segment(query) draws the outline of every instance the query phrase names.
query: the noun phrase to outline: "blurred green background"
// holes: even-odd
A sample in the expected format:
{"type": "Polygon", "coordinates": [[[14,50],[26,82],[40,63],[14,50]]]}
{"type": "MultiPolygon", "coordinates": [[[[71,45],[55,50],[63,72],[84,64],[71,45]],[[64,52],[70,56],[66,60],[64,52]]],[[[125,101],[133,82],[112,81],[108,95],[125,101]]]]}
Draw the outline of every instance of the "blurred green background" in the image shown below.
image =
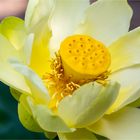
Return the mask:
{"type": "MultiPolygon", "coordinates": [[[[45,139],[44,135],[39,133],[34,133],[30,132],[24,128],[23,127],[19,121],[17,111],[17,102],[14,100],[9,91],[9,88],[5,85],[0,82],[0,139],[13,139],[17,140],[22,139],[45,139]]],[[[138,0],[129,0],[129,2],[134,11],[134,14],[132,20],[130,29],[137,28],[135,27],[140,26],[140,1],[138,0]]],[[[8,12],[8,7],[4,7],[1,4],[2,4],[1,2],[8,2],[8,0],[2,1],[0,0],[0,4],[0,8],[3,7],[3,13],[2,14],[2,9],[0,9],[0,18],[1,20],[4,16],[12,15],[14,15],[22,18],[24,17],[24,13],[26,6],[25,4],[25,8],[23,5],[23,11],[19,5],[20,8],[18,12],[18,10],[15,11],[16,6],[14,4],[13,13],[11,7],[11,12],[9,9],[9,15],[6,11],[6,15],[5,14],[5,8],[8,12]]],[[[25,0],[25,1],[27,5],[27,0],[25,0]]],[[[96,0],[92,0],[90,1],[94,1],[96,0]]],[[[15,0],[11,1],[13,2],[15,0]]],[[[23,3],[24,0],[22,0],[23,3]]],[[[6,6],[6,4],[4,5],[6,6]]],[[[9,6],[9,3],[8,4],[9,6]]]]}

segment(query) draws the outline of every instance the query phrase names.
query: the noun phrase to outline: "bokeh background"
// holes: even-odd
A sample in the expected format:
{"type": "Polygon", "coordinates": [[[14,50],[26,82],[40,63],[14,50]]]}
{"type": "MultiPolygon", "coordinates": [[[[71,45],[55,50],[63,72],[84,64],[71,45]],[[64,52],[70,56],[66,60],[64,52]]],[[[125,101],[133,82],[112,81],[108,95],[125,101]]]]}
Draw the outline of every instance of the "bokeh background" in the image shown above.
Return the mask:
{"type": "MultiPolygon", "coordinates": [[[[12,97],[9,91],[9,88],[5,85],[0,82],[0,139],[13,139],[17,140],[22,139],[45,139],[44,135],[39,133],[34,133],[30,132],[23,128],[23,127],[19,121],[17,113],[17,103],[12,97]]],[[[24,16],[28,0],[0,0],[0,19],[1,21],[4,17],[11,16],[16,16],[22,18],[24,18],[24,16]]],[[[131,30],[139,26],[140,26],[140,0],[128,0],[132,8],[134,13],[131,23],[130,30],[131,30]]],[[[96,0],[91,0],[91,2],[94,2],[96,0]]]]}

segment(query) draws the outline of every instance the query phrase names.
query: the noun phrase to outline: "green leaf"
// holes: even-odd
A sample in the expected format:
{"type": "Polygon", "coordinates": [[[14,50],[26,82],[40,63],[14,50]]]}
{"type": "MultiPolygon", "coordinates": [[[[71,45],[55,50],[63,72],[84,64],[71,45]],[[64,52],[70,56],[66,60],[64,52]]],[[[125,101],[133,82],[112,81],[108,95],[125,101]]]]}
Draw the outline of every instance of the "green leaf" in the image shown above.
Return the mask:
{"type": "Polygon", "coordinates": [[[58,115],[65,120],[65,121],[69,126],[74,127],[84,127],[95,122],[102,117],[109,107],[112,105],[116,98],[120,87],[118,83],[109,82],[106,86],[102,86],[101,84],[91,82],[82,86],[74,92],[72,96],[68,96],[63,99],[60,103],[58,107],[58,115]]]}

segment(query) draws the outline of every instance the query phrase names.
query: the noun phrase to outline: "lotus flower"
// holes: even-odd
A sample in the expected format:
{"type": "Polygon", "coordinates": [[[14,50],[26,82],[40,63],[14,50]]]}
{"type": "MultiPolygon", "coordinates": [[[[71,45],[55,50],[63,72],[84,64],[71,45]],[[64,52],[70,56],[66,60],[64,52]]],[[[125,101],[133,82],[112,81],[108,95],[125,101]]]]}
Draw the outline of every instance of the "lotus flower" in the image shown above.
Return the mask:
{"type": "Polygon", "coordinates": [[[135,107],[139,106],[140,88],[140,38],[140,27],[128,32],[132,15],[132,11],[126,0],[111,1],[100,0],[90,5],[89,0],[29,0],[28,6],[26,11],[25,20],[14,17],[5,18],[0,25],[0,80],[9,86],[12,95],[18,102],[18,112],[19,118],[24,127],[31,131],[45,133],[46,137],[53,138],[58,135],[59,139],[64,140],[79,139],[77,140],[89,139],[94,140],[98,139],[96,136],[100,135],[113,140],[135,139],[136,140],[140,139],[140,120],[140,110],[135,107]]]}

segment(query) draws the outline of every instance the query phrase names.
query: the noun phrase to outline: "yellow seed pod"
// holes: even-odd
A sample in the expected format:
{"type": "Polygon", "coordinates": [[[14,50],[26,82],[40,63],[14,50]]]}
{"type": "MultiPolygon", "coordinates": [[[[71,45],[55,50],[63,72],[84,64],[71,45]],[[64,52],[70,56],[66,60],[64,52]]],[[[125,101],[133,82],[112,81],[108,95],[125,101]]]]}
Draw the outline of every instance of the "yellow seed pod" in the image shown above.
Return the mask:
{"type": "Polygon", "coordinates": [[[59,52],[62,60],[62,64],[64,69],[65,74],[67,77],[71,77],[71,79],[75,81],[84,80],[88,80],[93,79],[105,72],[109,68],[111,61],[110,53],[109,52],[105,45],[89,36],[83,35],[73,35],[75,36],[71,36],[65,39],[61,44],[59,52]]]}

